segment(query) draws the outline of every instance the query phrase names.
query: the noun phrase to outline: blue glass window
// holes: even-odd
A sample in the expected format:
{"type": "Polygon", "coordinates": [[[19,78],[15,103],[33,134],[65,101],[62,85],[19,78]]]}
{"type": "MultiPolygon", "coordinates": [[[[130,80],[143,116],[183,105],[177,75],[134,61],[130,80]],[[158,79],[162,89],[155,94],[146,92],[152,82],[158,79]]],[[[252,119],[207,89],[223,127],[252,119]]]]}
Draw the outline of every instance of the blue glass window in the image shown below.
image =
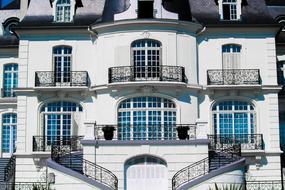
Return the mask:
{"type": "Polygon", "coordinates": [[[138,140],[151,140],[172,139],[176,138],[176,127],[175,129],[176,121],[176,107],[174,103],[170,100],[164,98],[156,97],[136,97],[134,98],[128,99],[120,103],[118,113],[119,139],[123,140],[127,139],[138,140]]]}
{"type": "Polygon", "coordinates": [[[246,102],[240,101],[234,101],[230,100],[232,101],[224,101],[217,104],[213,106],[213,120],[214,130],[215,134],[230,136],[234,136],[236,138],[242,137],[242,135],[254,134],[255,130],[255,112],[254,107],[250,104],[246,102]]]}
{"type": "Polygon", "coordinates": [[[74,112],[82,112],[82,106],[76,103],[72,102],[59,101],[57,102],[53,102],[45,104],[42,108],[41,111],[43,115],[43,122],[45,127],[43,133],[47,138],[47,145],[51,145],[51,144],[60,140],[61,139],[69,139],[72,133],[72,130],[73,120],[72,116],[74,112]]]}
{"type": "Polygon", "coordinates": [[[8,65],[4,65],[4,69],[3,86],[3,97],[15,97],[15,94],[14,89],[18,87],[18,65],[16,64],[6,64],[8,65]]]}
{"type": "Polygon", "coordinates": [[[7,114],[3,114],[2,117],[2,152],[4,153],[8,153],[13,154],[11,153],[15,152],[16,147],[15,144],[16,139],[17,121],[17,115],[13,113],[9,113],[7,114]]]}

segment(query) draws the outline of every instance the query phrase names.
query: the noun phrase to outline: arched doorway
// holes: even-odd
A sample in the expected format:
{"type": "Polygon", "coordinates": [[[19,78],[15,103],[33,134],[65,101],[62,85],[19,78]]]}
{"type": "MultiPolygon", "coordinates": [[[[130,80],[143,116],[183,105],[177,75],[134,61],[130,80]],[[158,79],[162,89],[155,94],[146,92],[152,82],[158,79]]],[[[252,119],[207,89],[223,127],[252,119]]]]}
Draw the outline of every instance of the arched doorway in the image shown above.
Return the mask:
{"type": "Polygon", "coordinates": [[[168,175],[167,166],[166,162],[156,157],[147,155],[143,155],[141,156],[135,157],[128,160],[125,165],[125,190],[167,190],[168,188],[168,175]]]}

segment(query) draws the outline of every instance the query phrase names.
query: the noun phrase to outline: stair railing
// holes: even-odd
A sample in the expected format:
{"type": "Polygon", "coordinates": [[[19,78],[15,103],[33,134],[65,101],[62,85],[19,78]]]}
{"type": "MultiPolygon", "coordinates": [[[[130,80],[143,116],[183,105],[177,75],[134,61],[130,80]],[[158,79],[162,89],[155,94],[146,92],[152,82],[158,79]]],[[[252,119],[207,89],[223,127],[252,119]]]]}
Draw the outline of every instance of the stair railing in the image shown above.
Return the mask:
{"type": "Polygon", "coordinates": [[[96,164],[82,158],[82,156],[76,155],[76,152],[81,151],[82,151],[82,147],[80,143],[81,138],[70,138],[69,140],[61,143],[52,144],[51,153],[51,157],[54,161],[63,166],[71,169],[90,178],[103,184],[114,190],[118,190],[118,180],[116,176],[110,171],[96,164]]]}
{"type": "Polygon", "coordinates": [[[12,182],[12,184],[15,180],[15,172],[16,162],[15,157],[16,156],[12,155],[9,160],[4,170],[4,182],[12,182]]]}
{"type": "MultiPolygon", "coordinates": [[[[191,181],[195,180],[195,179],[205,175],[212,171],[217,169],[221,167],[234,162],[240,159],[241,151],[241,146],[240,144],[236,144],[224,143],[220,144],[209,139],[210,140],[209,147],[209,156],[206,158],[192,164],[180,170],[173,176],[172,181],[172,189],[175,190],[179,188],[182,185],[191,181]],[[211,164],[212,161],[217,158],[218,158],[218,163],[216,163],[213,167],[211,164]],[[221,160],[221,156],[226,156],[227,161],[221,160]]],[[[225,142],[228,142],[228,139],[225,139],[225,142]]]]}

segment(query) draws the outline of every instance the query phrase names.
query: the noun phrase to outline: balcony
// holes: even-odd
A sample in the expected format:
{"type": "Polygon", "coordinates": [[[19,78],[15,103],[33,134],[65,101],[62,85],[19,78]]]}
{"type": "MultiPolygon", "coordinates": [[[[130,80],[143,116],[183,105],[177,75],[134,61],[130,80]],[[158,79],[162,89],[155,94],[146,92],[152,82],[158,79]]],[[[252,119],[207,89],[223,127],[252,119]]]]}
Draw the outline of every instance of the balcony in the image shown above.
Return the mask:
{"type": "Polygon", "coordinates": [[[50,152],[51,150],[51,146],[54,145],[69,146],[74,147],[78,147],[77,144],[72,144],[75,143],[79,143],[82,138],[83,140],[83,136],[33,136],[33,151],[36,152],[50,152]]]}
{"type": "Polygon", "coordinates": [[[186,83],[187,81],[185,74],[185,70],[184,67],[176,66],[144,66],[140,67],[130,66],[122,66],[120,67],[113,67],[109,68],[109,83],[124,82],[131,82],[152,81],[158,81],[175,82],[179,82],[186,83]]]}
{"type": "Polygon", "coordinates": [[[211,145],[212,144],[215,146],[225,145],[230,144],[228,145],[235,144],[241,144],[241,149],[244,150],[263,150],[264,148],[263,135],[261,134],[234,134],[236,135],[230,134],[225,134],[223,135],[208,135],[211,145]]]}
{"type": "Polygon", "coordinates": [[[39,71],[35,73],[35,86],[38,87],[88,87],[89,85],[89,79],[88,72],[86,71],[63,72],[45,71],[39,71]]]}
{"type": "Polygon", "coordinates": [[[209,70],[207,71],[208,81],[208,85],[261,85],[260,72],[258,69],[222,69],[220,70],[209,70]]]}
{"type": "Polygon", "coordinates": [[[185,124],[181,125],[173,124],[166,125],[158,124],[156,125],[126,125],[122,126],[112,125],[105,125],[95,126],[95,140],[102,140],[125,141],[166,141],[187,140],[196,140],[196,125],[185,124]]]}

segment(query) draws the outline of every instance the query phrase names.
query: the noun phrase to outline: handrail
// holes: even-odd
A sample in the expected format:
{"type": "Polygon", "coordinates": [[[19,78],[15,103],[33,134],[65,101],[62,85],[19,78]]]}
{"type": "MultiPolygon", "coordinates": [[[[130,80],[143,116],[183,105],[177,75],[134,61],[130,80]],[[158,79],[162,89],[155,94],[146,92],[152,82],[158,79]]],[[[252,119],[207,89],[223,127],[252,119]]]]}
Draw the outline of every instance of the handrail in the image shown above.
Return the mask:
{"type": "Polygon", "coordinates": [[[12,155],[9,160],[4,170],[4,182],[14,182],[15,180],[15,174],[16,160],[14,155],[12,155]]]}
{"type": "Polygon", "coordinates": [[[46,71],[37,71],[35,74],[35,86],[38,87],[43,87],[70,86],[80,87],[81,86],[87,86],[87,88],[90,84],[89,76],[87,71],[68,71],[64,72],[46,71]]]}
{"type": "Polygon", "coordinates": [[[172,181],[172,186],[173,190],[175,190],[184,184],[194,180],[197,178],[207,174],[212,171],[231,163],[240,159],[240,153],[241,151],[240,144],[234,145],[236,144],[226,144],[224,147],[223,145],[217,146],[212,145],[214,144],[209,143],[209,157],[205,158],[186,167],[180,170],[173,176],[172,181]],[[227,156],[226,160],[222,160],[224,159],[220,158],[226,155],[227,156]],[[211,162],[216,162],[214,163],[211,162]]]}
{"type": "Polygon", "coordinates": [[[262,134],[216,134],[212,135],[208,135],[208,139],[209,139],[211,144],[216,146],[219,145],[223,144],[223,146],[226,146],[226,144],[240,144],[242,150],[262,150],[264,149],[264,145],[263,136],[262,134]]]}
{"type": "Polygon", "coordinates": [[[136,141],[143,140],[147,141],[170,140],[176,140],[181,139],[181,134],[185,133],[185,140],[196,140],[196,132],[197,128],[195,124],[149,124],[151,125],[145,124],[139,124],[135,125],[94,125],[95,137],[96,140],[106,140],[106,134],[112,135],[112,138],[108,140],[117,140],[136,141]]]}
{"type": "Polygon", "coordinates": [[[51,151],[51,146],[52,144],[56,144],[61,145],[59,144],[66,145],[72,143],[69,141],[79,140],[76,142],[80,143],[78,142],[83,139],[83,136],[33,136],[33,151],[38,152],[47,152],[51,151]]]}
{"type": "Polygon", "coordinates": [[[105,185],[112,189],[117,190],[118,188],[118,180],[116,176],[110,171],[103,167],[84,159],[81,157],[77,155],[74,152],[83,150],[80,143],[78,143],[78,139],[71,139],[69,144],[60,143],[56,144],[52,144],[51,151],[51,158],[56,162],[79,173],[84,175],[105,185]],[[78,164],[79,160],[82,165],[78,164]]]}
{"type": "Polygon", "coordinates": [[[187,79],[185,73],[185,68],[180,66],[171,66],[161,65],[159,66],[125,66],[113,67],[109,68],[109,83],[121,82],[125,82],[146,81],[162,81],[177,82],[181,82],[186,83],[187,79]]]}
{"type": "Polygon", "coordinates": [[[208,85],[257,85],[261,84],[260,73],[259,69],[217,69],[215,70],[209,70],[207,71],[208,81],[208,85]]]}

